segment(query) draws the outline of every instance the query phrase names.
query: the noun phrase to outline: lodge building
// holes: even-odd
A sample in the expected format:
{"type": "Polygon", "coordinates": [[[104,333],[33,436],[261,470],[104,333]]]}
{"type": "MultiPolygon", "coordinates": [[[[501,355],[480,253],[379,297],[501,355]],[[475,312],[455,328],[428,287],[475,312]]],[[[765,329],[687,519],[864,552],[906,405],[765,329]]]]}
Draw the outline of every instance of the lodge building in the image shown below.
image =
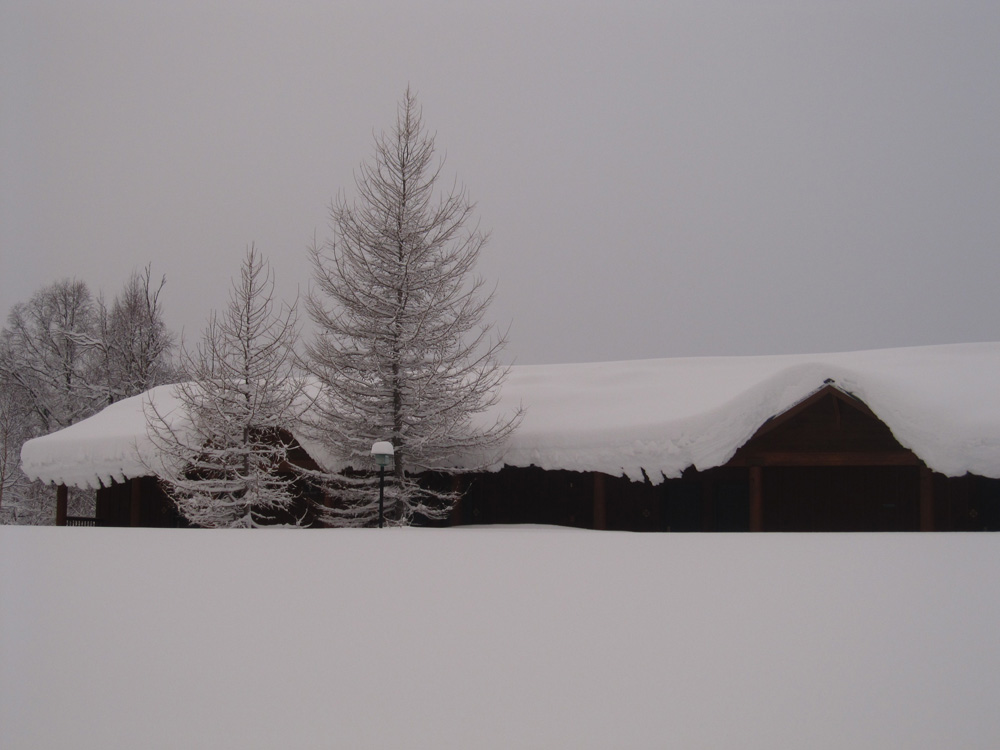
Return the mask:
{"type": "MultiPolygon", "coordinates": [[[[424,480],[463,490],[448,524],[551,524],[596,529],[675,532],[788,531],[976,531],[1000,529],[1000,344],[974,344],[826,355],[714,358],[513,368],[497,410],[522,404],[526,419],[489,471],[464,472],[473,458],[455,456],[456,474],[427,476],[424,480]]],[[[27,474],[63,486],[88,487],[96,491],[96,524],[115,526],[172,526],[184,524],[149,471],[141,397],[124,401],[63,431],[28,442],[22,455],[27,474]]],[[[303,438],[290,458],[301,465],[324,466],[323,457],[303,438]]],[[[57,523],[66,523],[64,490],[57,523]]]]}

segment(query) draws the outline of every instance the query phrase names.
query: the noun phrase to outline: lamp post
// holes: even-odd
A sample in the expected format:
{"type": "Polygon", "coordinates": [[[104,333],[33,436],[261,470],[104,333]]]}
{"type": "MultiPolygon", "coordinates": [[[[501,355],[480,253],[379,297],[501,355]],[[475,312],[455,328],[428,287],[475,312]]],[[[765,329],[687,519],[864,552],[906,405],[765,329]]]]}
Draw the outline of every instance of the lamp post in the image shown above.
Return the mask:
{"type": "Polygon", "coordinates": [[[394,449],[392,443],[387,441],[378,441],[372,445],[371,453],[380,469],[379,497],[378,516],[378,524],[379,528],[383,528],[384,508],[384,486],[385,468],[392,461],[394,454],[394,449]]]}

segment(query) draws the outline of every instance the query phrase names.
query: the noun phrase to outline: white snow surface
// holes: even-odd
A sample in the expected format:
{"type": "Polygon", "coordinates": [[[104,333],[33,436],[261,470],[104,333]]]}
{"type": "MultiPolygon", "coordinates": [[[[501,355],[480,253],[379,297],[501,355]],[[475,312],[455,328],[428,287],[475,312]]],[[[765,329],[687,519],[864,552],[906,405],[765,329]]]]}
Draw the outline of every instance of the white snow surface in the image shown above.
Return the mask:
{"type": "MultiPolygon", "coordinates": [[[[824,386],[827,380],[863,401],[890,428],[897,440],[935,470],[950,477],[970,473],[1000,478],[1000,342],[810,355],[681,358],[637,361],[512,367],[497,406],[479,417],[485,424],[523,404],[525,418],[501,455],[488,457],[495,470],[504,465],[601,472],[641,479],[644,471],[654,483],[678,475],[689,466],[704,469],[723,464],[768,419],[783,412],[824,386]]],[[[67,429],[27,442],[22,451],[23,470],[32,478],[82,487],[148,474],[153,451],[146,434],[143,400],[153,397],[160,408],[171,408],[172,388],[166,385],[140,397],[125,400],[67,429]]],[[[319,463],[337,468],[309,438],[291,425],[292,431],[319,463]]],[[[454,465],[467,466],[481,457],[455,456],[454,465]]]]}
{"type": "Polygon", "coordinates": [[[858,534],[662,535],[525,527],[433,529],[211,530],[0,527],[0,746],[14,750],[322,749],[438,750],[664,748],[859,750],[992,750],[1000,746],[1000,545],[991,534],[858,534]]]}

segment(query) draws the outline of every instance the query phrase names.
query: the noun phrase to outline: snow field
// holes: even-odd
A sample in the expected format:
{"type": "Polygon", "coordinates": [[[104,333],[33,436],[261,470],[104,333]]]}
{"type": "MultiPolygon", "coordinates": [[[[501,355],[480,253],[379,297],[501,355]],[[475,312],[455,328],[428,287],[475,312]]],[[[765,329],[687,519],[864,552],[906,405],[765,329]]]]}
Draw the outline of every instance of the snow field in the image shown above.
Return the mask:
{"type": "Polygon", "coordinates": [[[998,537],[985,534],[646,535],[533,527],[430,529],[232,531],[2,527],[0,531],[0,746],[7,748],[711,748],[995,748],[1000,742],[1000,598],[998,537]]]}

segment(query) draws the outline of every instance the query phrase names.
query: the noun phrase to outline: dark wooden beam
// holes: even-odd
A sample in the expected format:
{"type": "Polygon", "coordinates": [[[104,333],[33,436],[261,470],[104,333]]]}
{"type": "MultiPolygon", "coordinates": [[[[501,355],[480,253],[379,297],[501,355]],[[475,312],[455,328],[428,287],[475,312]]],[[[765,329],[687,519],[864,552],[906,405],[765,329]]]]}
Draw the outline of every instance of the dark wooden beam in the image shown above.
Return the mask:
{"type": "Polygon", "coordinates": [[[296,457],[294,460],[290,459],[279,462],[277,468],[277,473],[295,473],[300,469],[304,469],[308,471],[322,471],[322,469],[314,460],[307,456],[302,457],[296,457]]]}
{"type": "Polygon", "coordinates": [[[715,503],[715,493],[716,489],[715,480],[715,474],[712,472],[707,472],[701,475],[702,519],[702,530],[705,532],[712,532],[716,531],[715,503]]]}
{"type": "Polygon", "coordinates": [[[130,480],[130,527],[139,527],[141,524],[141,478],[135,477],[130,480]]]}
{"type": "Polygon", "coordinates": [[[606,504],[605,478],[605,474],[598,472],[592,472],[593,482],[593,529],[605,530],[607,527],[606,504]]]}
{"type": "Polygon", "coordinates": [[[921,464],[920,460],[910,451],[873,451],[869,452],[851,451],[800,452],[794,451],[767,451],[747,454],[728,463],[729,466],[792,466],[796,467],[823,466],[916,466],[921,464]]]}
{"type": "Polygon", "coordinates": [[[68,503],[68,490],[66,484],[61,484],[57,486],[56,503],[56,526],[66,526],[67,521],[68,503]]]}
{"type": "Polygon", "coordinates": [[[920,466],[919,500],[920,514],[920,531],[934,531],[934,504],[933,473],[927,466],[920,466]]]}
{"type": "Polygon", "coordinates": [[[749,472],[750,514],[750,526],[749,530],[752,532],[759,532],[763,530],[763,468],[760,466],[750,466],[749,472]]]}
{"type": "Polygon", "coordinates": [[[461,475],[457,474],[452,476],[452,492],[456,494],[457,498],[451,509],[449,516],[449,525],[454,526],[462,524],[462,519],[463,515],[462,508],[462,501],[464,493],[464,483],[461,475]]]}

